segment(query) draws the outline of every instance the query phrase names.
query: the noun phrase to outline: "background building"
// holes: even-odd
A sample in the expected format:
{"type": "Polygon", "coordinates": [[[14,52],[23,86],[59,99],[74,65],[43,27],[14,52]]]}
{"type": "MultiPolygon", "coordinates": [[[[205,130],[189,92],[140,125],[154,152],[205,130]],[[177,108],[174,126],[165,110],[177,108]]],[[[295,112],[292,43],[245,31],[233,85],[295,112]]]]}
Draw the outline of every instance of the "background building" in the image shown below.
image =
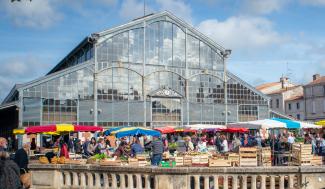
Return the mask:
{"type": "Polygon", "coordinates": [[[288,116],[298,120],[305,120],[305,103],[304,96],[302,95],[298,96],[295,96],[286,100],[285,103],[285,111],[288,116]]]}
{"type": "Polygon", "coordinates": [[[158,127],[156,126],[192,124],[200,123],[221,124],[228,122],[243,121],[261,119],[269,117],[268,104],[268,98],[256,89],[226,70],[225,62],[230,53],[222,47],[170,13],[163,12],[161,13],[147,16],[117,27],[94,34],[86,38],[45,76],[21,85],[15,86],[2,104],[0,112],[8,112],[10,107],[14,109],[13,114],[17,114],[17,120],[13,119],[8,120],[13,127],[24,126],[43,125],[57,123],[74,123],[88,125],[114,126],[129,125],[158,127]]]}
{"type": "Polygon", "coordinates": [[[289,78],[285,77],[281,77],[279,82],[266,83],[258,86],[255,88],[270,97],[270,109],[280,114],[293,116],[292,115],[292,109],[286,106],[289,106],[287,101],[289,101],[293,99],[297,99],[299,97],[303,96],[303,86],[294,84],[290,82],[289,78]]]}
{"type": "Polygon", "coordinates": [[[313,81],[304,86],[305,109],[306,118],[304,119],[311,121],[316,121],[325,119],[325,76],[320,76],[319,74],[315,74],[314,76],[313,74],[313,81]]]}

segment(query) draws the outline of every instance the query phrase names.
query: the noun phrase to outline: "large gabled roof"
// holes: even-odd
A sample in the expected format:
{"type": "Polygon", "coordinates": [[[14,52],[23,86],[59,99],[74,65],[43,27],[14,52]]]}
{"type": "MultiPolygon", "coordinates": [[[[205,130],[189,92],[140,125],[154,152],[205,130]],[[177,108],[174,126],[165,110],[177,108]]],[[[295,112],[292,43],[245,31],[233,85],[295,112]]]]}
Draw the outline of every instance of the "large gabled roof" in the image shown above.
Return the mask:
{"type": "Polygon", "coordinates": [[[157,20],[158,21],[160,17],[167,17],[173,21],[178,25],[182,27],[188,29],[186,30],[194,34],[202,40],[209,44],[213,48],[220,51],[225,51],[225,48],[208,37],[204,34],[203,34],[192,26],[186,22],[167,11],[164,11],[159,13],[147,15],[133,20],[132,21],[122,25],[115,27],[102,31],[92,34],[93,36],[95,35],[99,37],[103,37],[107,35],[121,31],[135,26],[139,26],[139,24],[143,24],[144,22],[148,22],[152,20],[156,21],[157,20]]]}

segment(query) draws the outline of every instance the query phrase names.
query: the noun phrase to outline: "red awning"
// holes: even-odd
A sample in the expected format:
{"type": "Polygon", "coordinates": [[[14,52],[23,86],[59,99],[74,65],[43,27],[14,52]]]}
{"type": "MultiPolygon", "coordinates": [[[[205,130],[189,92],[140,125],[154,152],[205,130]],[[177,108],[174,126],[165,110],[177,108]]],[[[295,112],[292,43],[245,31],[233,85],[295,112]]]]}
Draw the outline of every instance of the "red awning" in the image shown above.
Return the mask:
{"type": "Polygon", "coordinates": [[[167,134],[176,132],[175,131],[175,129],[171,127],[161,127],[159,128],[155,128],[155,130],[156,130],[162,133],[163,134],[167,134]]]}
{"type": "Polygon", "coordinates": [[[220,131],[232,133],[245,133],[249,131],[247,128],[227,128],[225,129],[220,129],[220,131]]]}
{"type": "Polygon", "coordinates": [[[32,133],[36,133],[51,132],[56,132],[56,125],[47,125],[45,126],[35,126],[27,127],[25,131],[25,132],[29,134],[32,133]]]}
{"type": "Polygon", "coordinates": [[[78,125],[74,125],[74,131],[77,132],[90,132],[103,131],[103,128],[98,126],[88,126],[78,125]]]}

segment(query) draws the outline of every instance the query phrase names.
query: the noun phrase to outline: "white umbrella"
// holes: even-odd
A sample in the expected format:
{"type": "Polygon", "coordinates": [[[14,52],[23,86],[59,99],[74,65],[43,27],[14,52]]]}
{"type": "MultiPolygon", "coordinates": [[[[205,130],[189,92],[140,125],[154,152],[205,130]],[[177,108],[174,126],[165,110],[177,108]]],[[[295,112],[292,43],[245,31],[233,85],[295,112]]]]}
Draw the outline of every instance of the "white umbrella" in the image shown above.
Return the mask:
{"type": "Polygon", "coordinates": [[[298,122],[300,123],[300,127],[303,129],[319,129],[323,127],[321,126],[310,123],[306,122],[298,122]]]}
{"type": "Polygon", "coordinates": [[[251,121],[245,122],[231,123],[226,126],[229,128],[240,128],[257,129],[269,129],[282,128],[286,128],[286,124],[281,122],[269,119],[263,119],[265,120],[261,120],[251,121]]]}
{"type": "Polygon", "coordinates": [[[196,124],[192,125],[185,125],[184,127],[196,130],[203,129],[226,129],[227,127],[223,125],[219,125],[205,124],[196,124]]]}

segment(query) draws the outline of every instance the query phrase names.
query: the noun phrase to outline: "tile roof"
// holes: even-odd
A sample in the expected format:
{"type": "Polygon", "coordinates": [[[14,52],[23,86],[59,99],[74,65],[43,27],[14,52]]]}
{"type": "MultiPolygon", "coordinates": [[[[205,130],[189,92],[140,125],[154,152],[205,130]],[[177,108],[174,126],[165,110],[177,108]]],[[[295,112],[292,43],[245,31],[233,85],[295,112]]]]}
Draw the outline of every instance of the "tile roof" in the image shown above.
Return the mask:
{"type": "Polygon", "coordinates": [[[268,95],[275,94],[279,94],[284,92],[287,91],[300,87],[301,87],[301,85],[297,85],[297,86],[288,87],[284,88],[274,91],[273,91],[267,94],[270,94],[268,95]]]}
{"type": "Polygon", "coordinates": [[[300,100],[304,98],[304,96],[302,95],[298,95],[300,96],[295,96],[287,99],[284,101],[289,101],[300,100]]]}
{"type": "Polygon", "coordinates": [[[307,86],[315,85],[324,83],[325,85],[325,76],[323,76],[311,82],[306,85],[307,86]]]}
{"type": "Polygon", "coordinates": [[[257,90],[262,90],[269,87],[275,86],[282,83],[278,82],[270,82],[272,83],[268,83],[262,84],[256,87],[257,90]]]}

